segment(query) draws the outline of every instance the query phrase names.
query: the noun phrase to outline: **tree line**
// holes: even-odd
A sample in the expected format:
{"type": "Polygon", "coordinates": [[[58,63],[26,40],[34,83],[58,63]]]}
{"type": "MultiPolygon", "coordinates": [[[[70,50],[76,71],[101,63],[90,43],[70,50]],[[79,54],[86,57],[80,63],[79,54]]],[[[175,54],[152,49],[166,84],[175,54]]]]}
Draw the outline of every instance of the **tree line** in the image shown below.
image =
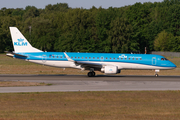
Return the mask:
{"type": "Polygon", "coordinates": [[[144,53],[145,46],[149,52],[154,50],[161,51],[165,51],[180,52],[180,0],[165,0],[162,2],[157,2],[153,3],[149,2],[145,3],[136,3],[133,5],[116,8],[109,7],[108,9],[100,8],[102,7],[97,8],[93,6],[89,9],[79,8],[70,8],[67,3],[60,3],[53,5],[49,4],[43,9],[39,9],[33,6],[27,6],[25,9],[21,8],[12,9],[2,8],[0,11],[0,52],[9,51],[13,51],[13,48],[9,28],[11,26],[16,26],[20,30],[33,46],[44,51],[58,51],[77,52],[90,52],[113,53],[125,53],[134,51],[138,51],[144,53]]]}

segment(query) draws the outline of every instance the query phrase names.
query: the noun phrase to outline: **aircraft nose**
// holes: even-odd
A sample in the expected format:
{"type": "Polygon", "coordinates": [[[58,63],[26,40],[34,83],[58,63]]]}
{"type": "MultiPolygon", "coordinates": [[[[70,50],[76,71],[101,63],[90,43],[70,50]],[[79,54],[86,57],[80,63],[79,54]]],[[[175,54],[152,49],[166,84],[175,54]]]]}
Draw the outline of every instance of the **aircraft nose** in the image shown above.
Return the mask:
{"type": "Polygon", "coordinates": [[[171,67],[176,68],[177,66],[173,63],[171,63],[171,67]]]}

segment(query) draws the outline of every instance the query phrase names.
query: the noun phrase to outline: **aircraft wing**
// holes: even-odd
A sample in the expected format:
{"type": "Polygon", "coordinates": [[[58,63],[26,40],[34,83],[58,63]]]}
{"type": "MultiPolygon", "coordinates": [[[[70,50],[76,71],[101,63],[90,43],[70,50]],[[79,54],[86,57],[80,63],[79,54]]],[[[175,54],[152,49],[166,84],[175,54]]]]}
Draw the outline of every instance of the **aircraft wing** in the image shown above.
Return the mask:
{"type": "Polygon", "coordinates": [[[91,62],[87,61],[89,62],[85,61],[75,61],[73,60],[64,52],[65,55],[68,60],[69,61],[73,62],[77,65],[80,65],[84,67],[90,67],[97,68],[101,68],[105,65],[98,63],[91,62]]]}
{"type": "Polygon", "coordinates": [[[64,52],[65,55],[68,60],[69,61],[73,62],[77,65],[81,65],[81,67],[86,68],[98,68],[96,69],[103,68],[105,66],[115,66],[112,64],[105,64],[101,63],[103,64],[89,61],[76,61],[72,59],[64,52]]]}
{"type": "Polygon", "coordinates": [[[84,67],[88,67],[101,68],[104,66],[103,64],[90,62],[82,61],[75,61],[75,65],[76,64],[80,65],[84,67]]]}

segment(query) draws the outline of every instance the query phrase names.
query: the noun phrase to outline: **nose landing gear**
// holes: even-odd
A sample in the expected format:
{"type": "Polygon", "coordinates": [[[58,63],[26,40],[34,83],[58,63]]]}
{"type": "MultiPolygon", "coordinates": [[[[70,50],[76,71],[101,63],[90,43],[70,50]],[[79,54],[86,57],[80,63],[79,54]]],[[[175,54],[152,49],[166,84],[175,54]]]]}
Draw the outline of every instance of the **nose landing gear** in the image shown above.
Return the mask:
{"type": "Polygon", "coordinates": [[[158,77],[158,74],[155,74],[155,77],[158,77]]]}
{"type": "Polygon", "coordinates": [[[160,73],[160,70],[155,70],[155,77],[156,77],[160,76],[158,74],[159,71],[160,73]]]}

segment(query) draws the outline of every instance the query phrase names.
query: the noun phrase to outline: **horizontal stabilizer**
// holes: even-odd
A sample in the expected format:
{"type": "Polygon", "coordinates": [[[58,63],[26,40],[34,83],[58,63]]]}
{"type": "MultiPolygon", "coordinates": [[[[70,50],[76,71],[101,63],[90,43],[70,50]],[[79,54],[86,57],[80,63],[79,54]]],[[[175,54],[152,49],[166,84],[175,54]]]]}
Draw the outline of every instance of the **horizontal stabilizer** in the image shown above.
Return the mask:
{"type": "Polygon", "coordinates": [[[14,52],[5,51],[6,55],[10,57],[14,57],[14,55],[18,57],[23,57],[27,58],[28,57],[20,54],[12,53],[14,52]]]}

